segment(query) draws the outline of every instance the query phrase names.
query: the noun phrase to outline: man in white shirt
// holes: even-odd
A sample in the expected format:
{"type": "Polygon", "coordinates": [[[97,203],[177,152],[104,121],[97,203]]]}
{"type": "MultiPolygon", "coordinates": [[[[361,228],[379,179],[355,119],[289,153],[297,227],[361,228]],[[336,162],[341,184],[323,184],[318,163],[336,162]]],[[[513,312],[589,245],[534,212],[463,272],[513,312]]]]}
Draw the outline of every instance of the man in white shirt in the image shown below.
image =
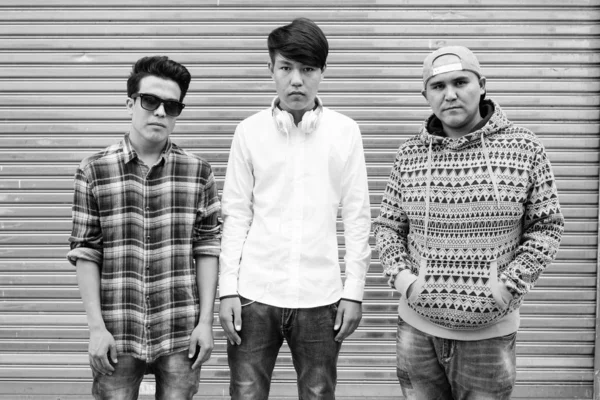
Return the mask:
{"type": "Polygon", "coordinates": [[[270,59],[269,68],[276,86],[277,96],[270,107],[247,118],[238,125],[233,140],[222,198],[224,225],[220,263],[220,320],[228,338],[228,358],[231,374],[230,393],[233,399],[267,399],[269,393],[271,377],[279,350],[284,340],[288,343],[298,378],[298,392],[301,399],[333,399],[337,377],[336,368],[341,342],[356,329],[362,316],[361,305],[371,252],[368,242],[370,227],[370,209],[367,177],[362,142],[358,125],[350,118],[324,107],[317,94],[326,65],[328,42],[321,29],[311,20],[300,18],[271,32],[268,39],[270,59]],[[341,279],[336,229],[337,213],[341,205],[345,240],[345,283],[341,279]]]}

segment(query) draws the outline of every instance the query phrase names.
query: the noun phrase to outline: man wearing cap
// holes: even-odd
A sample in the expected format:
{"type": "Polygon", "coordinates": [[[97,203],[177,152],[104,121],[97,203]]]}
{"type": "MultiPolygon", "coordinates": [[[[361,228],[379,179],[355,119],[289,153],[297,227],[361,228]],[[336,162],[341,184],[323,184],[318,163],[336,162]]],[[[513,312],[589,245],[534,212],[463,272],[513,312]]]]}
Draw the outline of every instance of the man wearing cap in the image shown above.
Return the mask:
{"type": "Polygon", "coordinates": [[[510,399],[516,376],[515,355],[516,333],[519,327],[519,309],[524,297],[532,288],[542,272],[556,256],[564,226],[551,166],[541,141],[529,130],[512,124],[496,102],[486,99],[486,79],[474,54],[465,47],[451,46],[436,50],[425,59],[423,69],[423,94],[433,111],[418,133],[400,146],[383,198],[379,215],[374,222],[374,233],[382,265],[391,285],[400,293],[397,347],[397,372],[404,396],[408,399],[510,399]]]}

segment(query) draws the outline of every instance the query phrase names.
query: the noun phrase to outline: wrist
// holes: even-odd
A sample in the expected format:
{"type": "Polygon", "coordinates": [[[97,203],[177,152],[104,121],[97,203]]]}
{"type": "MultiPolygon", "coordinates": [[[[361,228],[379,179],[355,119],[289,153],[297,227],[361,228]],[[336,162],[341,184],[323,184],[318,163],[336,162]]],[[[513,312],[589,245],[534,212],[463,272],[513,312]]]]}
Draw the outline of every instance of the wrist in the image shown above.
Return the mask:
{"type": "Polygon", "coordinates": [[[90,322],[88,323],[88,327],[90,331],[97,331],[106,330],[106,327],[103,321],[93,321],[95,322],[90,322]]]}
{"type": "Polygon", "coordinates": [[[408,291],[411,285],[417,280],[417,276],[413,274],[409,269],[404,269],[398,274],[394,283],[394,288],[404,297],[408,297],[408,291]]]}
{"type": "Polygon", "coordinates": [[[208,326],[212,326],[214,322],[214,317],[212,314],[209,316],[203,317],[201,316],[198,322],[197,326],[207,325],[208,326]]]}

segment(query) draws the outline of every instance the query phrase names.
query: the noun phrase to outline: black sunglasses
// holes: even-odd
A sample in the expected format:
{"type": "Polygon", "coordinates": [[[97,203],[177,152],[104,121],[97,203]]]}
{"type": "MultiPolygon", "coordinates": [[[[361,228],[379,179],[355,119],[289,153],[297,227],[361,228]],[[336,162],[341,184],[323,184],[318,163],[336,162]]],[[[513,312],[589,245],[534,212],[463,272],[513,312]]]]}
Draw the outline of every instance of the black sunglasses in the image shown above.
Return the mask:
{"type": "Polygon", "coordinates": [[[165,100],[161,98],[151,94],[141,93],[136,93],[131,96],[132,99],[141,98],[141,104],[142,108],[149,111],[153,111],[159,108],[162,103],[164,106],[165,113],[170,116],[176,117],[180,115],[185,106],[186,105],[178,101],[172,100],[165,100]]]}

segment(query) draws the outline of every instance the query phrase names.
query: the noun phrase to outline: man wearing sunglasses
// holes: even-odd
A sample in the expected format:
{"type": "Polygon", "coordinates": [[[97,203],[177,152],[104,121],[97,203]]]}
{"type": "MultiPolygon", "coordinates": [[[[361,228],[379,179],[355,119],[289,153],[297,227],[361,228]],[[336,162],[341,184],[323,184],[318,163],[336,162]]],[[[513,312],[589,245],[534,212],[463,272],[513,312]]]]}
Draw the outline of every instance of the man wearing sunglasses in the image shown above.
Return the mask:
{"type": "Polygon", "coordinates": [[[131,118],[130,129],[121,142],[83,160],[76,172],[71,243],[68,259],[74,265],[90,331],[89,356],[94,379],[92,393],[96,399],[136,400],[144,373],[155,373],[157,399],[191,399],[198,390],[200,367],[210,356],[213,346],[212,325],[220,246],[220,204],[211,167],[206,161],[181,149],[169,137],[184,106],[183,101],[192,78],[184,66],[165,57],[143,57],[136,62],[127,83],[128,96],[126,106],[131,118]]]}

